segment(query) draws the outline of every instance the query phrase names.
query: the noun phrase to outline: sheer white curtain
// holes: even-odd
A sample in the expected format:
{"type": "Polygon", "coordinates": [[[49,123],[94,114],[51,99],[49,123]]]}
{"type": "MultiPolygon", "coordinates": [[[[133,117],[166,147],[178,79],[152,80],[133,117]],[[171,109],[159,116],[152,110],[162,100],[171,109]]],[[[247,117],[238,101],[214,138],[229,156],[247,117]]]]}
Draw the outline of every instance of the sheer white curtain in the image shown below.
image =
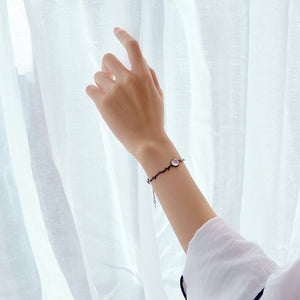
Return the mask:
{"type": "Polygon", "coordinates": [[[92,82],[94,73],[101,68],[101,59],[105,53],[112,52],[130,69],[126,52],[113,34],[113,28],[118,25],[129,31],[139,42],[149,64],[155,70],[164,93],[166,129],[199,187],[218,214],[246,238],[256,242],[279,264],[288,263],[300,256],[300,4],[298,0],[235,1],[204,1],[180,0],[166,1],[112,0],[108,1],[74,0],[70,1],[2,0],[0,4],[0,239],[0,299],[18,300],[57,299],[117,299],[148,300],[183,299],[179,283],[185,261],[185,255],[160,205],[155,209],[152,202],[152,189],[146,182],[146,175],[141,167],[112,134],[85,92],[85,87],[92,82]],[[29,39],[23,38],[28,25],[29,39]],[[23,9],[27,24],[21,22],[23,9]]]}

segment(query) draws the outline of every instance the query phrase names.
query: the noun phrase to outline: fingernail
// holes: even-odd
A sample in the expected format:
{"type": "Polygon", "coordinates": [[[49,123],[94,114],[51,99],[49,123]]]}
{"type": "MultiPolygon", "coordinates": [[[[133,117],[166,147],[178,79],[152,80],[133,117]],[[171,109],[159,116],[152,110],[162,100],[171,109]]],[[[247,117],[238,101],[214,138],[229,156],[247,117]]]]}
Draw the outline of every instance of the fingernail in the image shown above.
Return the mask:
{"type": "Polygon", "coordinates": [[[121,28],[119,27],[115,27],[114,29],[114,33],[115,32],[119,29],[121,28]]]}

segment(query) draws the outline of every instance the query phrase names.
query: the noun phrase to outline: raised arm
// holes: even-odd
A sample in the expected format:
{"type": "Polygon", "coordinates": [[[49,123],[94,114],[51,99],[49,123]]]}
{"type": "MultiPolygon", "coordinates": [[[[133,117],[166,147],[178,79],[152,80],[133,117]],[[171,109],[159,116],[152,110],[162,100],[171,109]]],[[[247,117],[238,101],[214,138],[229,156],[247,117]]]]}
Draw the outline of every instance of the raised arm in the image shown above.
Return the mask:
{"type": "MultiPolygon", "coordinates": [[[[147,63],[141,52],[138,42],[126,31],[119,29],[114,31],[116,36],[126,49],[132,67],[130,71],[111,53],[104,55],[102,62],[102,71],[96,72],[94,78],[96,85],[87,85],[86,92],[96,105],[102,117],[113,133],[130,153],[139,161],[149,178],[151,178],[170,164],[170,160],[174,158],[179,159],[181,156],[167,135],[164,129],[164,113],[163,94],[154,71],[147,63]]],[[[188,245],[195,232],[207,221],[216,215],[193,180],[184,162],[176,168],[172,167],[167,171],[159,175],[151,184],[185,252],[187,252],[188,245]]]]}
{"type": "MultiPolygon", "coordinates": [[[[216,215],[195,183],[186,166],[183,161],[177,168],[172,167],[167,171],[157,176],[151,183],[156,194],[185,252],[187,252],[188,245],[194,234],[203,224],[216,215]]],[[[148,178],[152,178],[158,171],[162,170],[169,165],[172,158],[178,159],[182,157],[168,137],[164,137],[161,141],[154,141],[144,146],[137,158],[148,176],[148,178]]]]}

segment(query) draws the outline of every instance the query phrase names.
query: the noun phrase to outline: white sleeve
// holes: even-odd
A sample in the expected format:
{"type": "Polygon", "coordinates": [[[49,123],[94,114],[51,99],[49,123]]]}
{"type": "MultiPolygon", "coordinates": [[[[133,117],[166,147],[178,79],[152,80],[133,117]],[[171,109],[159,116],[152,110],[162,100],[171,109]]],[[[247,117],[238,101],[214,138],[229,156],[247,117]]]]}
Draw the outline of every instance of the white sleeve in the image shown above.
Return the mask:
{"type": "Polygon", "coordinates": [[[269,277],[279,269],[278,265],[268,257],[260,247],[255,243],[246,240],[239,234],[228,226],[224,220],[220,217],[215,217],[204,224],[195,234],[189,243],[186,260],[181,281],[181,288],[184,295],[186,292],[187,300],[229,300],[253,300],[265,287],[265,290],[261,299],[265,300],[270,299],[290,299],[285,297],[277,298],[266,298],[269,292],[266,284],[269,277]]]}
{"type": "Polygon", "coordinates": [[[263,296],[260,300],[279,300],[283,299],[290,300],[300,300],[300,258],[296,262],[283,266],[276,271],[271,275],[266,283],[265,290],[263,296]]]}

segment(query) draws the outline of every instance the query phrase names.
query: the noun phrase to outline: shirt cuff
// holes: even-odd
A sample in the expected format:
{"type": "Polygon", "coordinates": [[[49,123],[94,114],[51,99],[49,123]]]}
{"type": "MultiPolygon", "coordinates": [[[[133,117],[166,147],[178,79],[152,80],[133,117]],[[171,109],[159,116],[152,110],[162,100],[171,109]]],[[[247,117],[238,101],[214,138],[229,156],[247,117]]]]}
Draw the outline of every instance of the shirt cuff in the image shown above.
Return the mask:
{"type": "Polygon", "coordinates": [[[188,300],[203,298],[204,299],[249,299],[253,300],[263,288],[269,276],[279,268],[275,262],[268,258],[262,249],[255,243],[246,240],[238,233],[228,226],[222,218],[218,216],[209,220],[199,229],[198,229],[189,243],[188,247],[186,260],[180,284],[183,294],[186,293],[188,300]]]}

